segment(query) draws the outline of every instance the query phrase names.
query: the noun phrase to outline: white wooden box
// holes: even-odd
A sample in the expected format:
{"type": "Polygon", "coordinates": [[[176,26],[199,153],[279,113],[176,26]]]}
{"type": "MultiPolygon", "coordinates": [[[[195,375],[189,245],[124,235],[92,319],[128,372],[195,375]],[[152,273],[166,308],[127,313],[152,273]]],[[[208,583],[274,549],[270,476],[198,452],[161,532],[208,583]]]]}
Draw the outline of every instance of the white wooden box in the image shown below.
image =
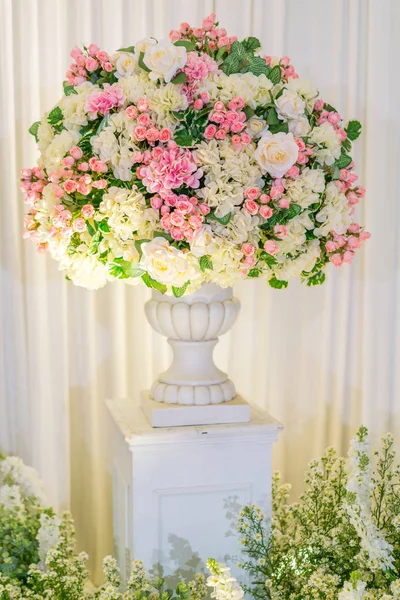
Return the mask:
{"type": "Polygon", "coordinates": [[[148,569],[160,564],[166,575],[189,577],[204,567],[204,563],[209,556],[223,561],[239,554],[240,548],[237,536],[230,535],[232,518],[227,517],[228,507],[239,507],[248,502],[255,502],[269,515],[271,500],[272,446],[282,426],[262,411],[252,407],[250,423],[155,429],[151,427],[140,407],[127,400],[108,400],[107,404],[111,417],[112,439],[113,501],[115,552],[123,575],[129,572],[131,558],[140,558],[148,569]]]}

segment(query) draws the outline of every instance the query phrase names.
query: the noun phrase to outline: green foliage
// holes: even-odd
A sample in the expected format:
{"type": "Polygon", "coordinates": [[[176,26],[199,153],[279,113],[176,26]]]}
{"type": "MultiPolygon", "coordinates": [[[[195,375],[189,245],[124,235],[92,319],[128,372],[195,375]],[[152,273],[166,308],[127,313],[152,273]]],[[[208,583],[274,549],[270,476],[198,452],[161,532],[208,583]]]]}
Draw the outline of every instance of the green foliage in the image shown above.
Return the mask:
{"type": "Polygon", "coordinates": [[[187,52],[190,52],[196,49],[196,44],[188,40],[178,40],[173,44],[176,46],[182,46],[186,48],[187,52]]]}
{"type": "Polygon", "coordinates": [[[274,214],[265,223],[260,226],[261,229],[268,230],[272,230],[275,226],[279,224],[281,225],[286,223],[295,217],[303,211],[302,207],[295,203],[291,203],[289,208],[285,209],[275,210],[274,214]]]}
{"type": "Polygon", "coordinates": [[[185,293],[187,289],[190,284],[190,281],[186,281],[183,286],[179,287],[172,286],[172,289],[174,296],[178,298],[183,296],[185,293]]]}
{"type": "Polygon", "coordinates": [[[341,156],[334,162],[333,166],[340,170],[341,169],[346,168],[352,161],[352,157],[342,152],[341,156]]]}
{"type": "Polygon", "coordinates": [[[288,286],[288,281],[282,280],[278,280],[274,274],[268,281],[270,287],[277,289],[281,289],[289,287],[288,286]]]}
{"type": "Polygon", "coordinates": [[[204,135],[204,131],[207,125],[208,120],[208,116],[211,110],[211,107],[206,107],[199,111],[196,111],[189,109],[179,112],[173,112],[174,116],[180,121],[180,125],[174,133],[174,140],[179,146],[186,147],[191,147],[203,140],[204,135]]]}
{"type": "Polygon", "coordinates": [[[176,84],[178,84],[185,83],[187,80],[186,74],[182,71],[181,70],[172,80],[171,78],[171,83],[176,84]]]}
{"type": "Polygon", "coordinates": [[[274,85],[278,84],[281,80],[281,69],[279,65],[275,65],[270,71],[268,75],[268,77],[274,85]]]}
{"type": "Polygon", "coordinates": [[[213,265],[211,257],[209,255],[205,255],[201,257],[199,262],[201,271],[203,272],[207,270],[213,270],[213,265]]]}
{"type": "Polygon", "coordinates": [[[129,46],[127,47],[118,49],[117,52],[123,52],[134,53],[135,47],[136,46],[129,46]]]}
{"type": "Polygon", "coordinates": [[[36,121],[38,122],[33,123],[29,129],[29,133],[35,137],[35,141],[38,142],[38,130],[41,123],[39,122],[41,121],[36,121]]]}
{"type": "Polygon", "coordinates": [[[49,123],[54,130],[58,133],[64,129],[63,120],[63,115],[62,111],[60,107],[56,106],[49,114],[47,118],[48,123],[49,123]]]}
{"type": "Polygon", "coordinates": [[[348,140],[354,141],[360,136],[361,132],[362,126],[360,122],[356,120],[350,120],[345,130],[347,132],[348,140]]]}
{"type": "Polygon", "coordinates": [[[316,273],[312,275],[306,280],[307,286],[312,286],[321,285],[325,282],[326,278],[326,274],[322,271],[320,270],[316,273]]]}
{"type": "Polygon", "coordinates": [[[73,85],[69,85],[66,81],[63,84],[64,95],[68,96],[72,94],[77,94],[77,92],[74,86],[73,85]]]}
{"type": "Polygon", "coordinates": [[[256,38],[247,38],[243,42],[235,41],[232,45],[230,52],[220,66],[221,70],[227,75],[241,72],[242,73],[251,72],[258,76],[262,74],[269,76],[271,69],[266,63],[265,59],[254,55],[254,51],[260,47],[260,42],[256,38]]]}
{"type": "Polygon", "coordinates": [[[167,291],[167,287],[166,285],[161,283],[154,279],[146,272],[141,276],[141,277],[146,286],[157,290],[161,293],[163,294],[167,291]]]}
{"type": "Polygon", "coordinates": [[[216,217],[215,212],[211,211],[207,216],[207,220],[215,220],[222,225],[225,226],[230,222],[232,215],[231,211],[225,215],[221,217],[216,217]]]}
{"type": "Polygon", "coordinates": [[[119,258],[115,258],[113,263],[107,263],[107,266],[111,275],[116,278],[121,279],[126,279],[130,278],[141,277],[146,272],[138,266],[138,263],[124,260],[119,258]]]}
{"type": "Polygon", "coordinates": [[[38,542],[36,538],[40,525],[40,512],[36,510],[32,512],[22,512],[17,509],[12,510],[7,510],[0,506],[0,574],[7,576],[13,579],[17,579],[25,583],[27,579],[28,569],[31,564],[38,562],[39,558],[38,551],[38,542]]]}
{"type": "Polygon", "coordinates": [[[140,52],[138,63],[141,68],[146,71],[149,72],[151,71],[144,62],[144,52],[140,52]]]}

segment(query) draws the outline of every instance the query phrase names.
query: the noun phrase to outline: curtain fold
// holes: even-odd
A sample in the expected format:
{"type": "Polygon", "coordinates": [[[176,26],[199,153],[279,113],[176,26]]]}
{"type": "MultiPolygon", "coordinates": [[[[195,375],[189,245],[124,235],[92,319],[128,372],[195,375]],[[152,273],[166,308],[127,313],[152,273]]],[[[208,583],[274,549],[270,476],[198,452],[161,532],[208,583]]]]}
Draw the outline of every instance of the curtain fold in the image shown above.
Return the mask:
{"type": "Polygon", "coordinates": [[[101,558],[112,549],[110,474],[107,469],[108,446],[104,398],[109,397],[135,397],[168,362],[169,352],[165,340],[152,331],[144,319],[143,306],[149,291],[118,282],[95,293],[68,284],[50,257],[38,255],[21,237],[24,207],[17,180],[20,167],[34,165],[37,150],[27,128],[58,100],[73,45],[93,42],[111,51],[149,35],[163,38],[183,20],[198,25],[203,17],[215,10],[221,25],[240,38],[253,34],[261,39],[266,54],[291,56],[299,75],[312,79],[326,100],[337,107],[344,119],[359,118],[364,123],[362,139],[355,146],[360,183],[367,187],[367,198],[358,209],[359,220],[372,232],[372,238],[359,253],[353,265],[329,270],[329,281],[319,289],[292,283],[286,291],[272,290],[262,281],[243,282],[235,291],[243,306],[236,328],[220,340],[215,356],[220,366],[233,374],[239,390],[247,399],[269,411],[286,426],[275,451],[276,465],[299,493],[306,463],[332,443],[342,454],[359,424],[365,423],[377,436],[390,428],[400,439],[400,207],[400,81],[396,73],[400,50],[400,3],[396,0],[196,0],[0,0],[0,169],[0,253],[1,275],[0,306],[0,448],[17,453],[40,470],[52,502],[59,508],[71,508],[76,522],[79,545],[90,553],[93,572],[98,577],[101,558]]]}

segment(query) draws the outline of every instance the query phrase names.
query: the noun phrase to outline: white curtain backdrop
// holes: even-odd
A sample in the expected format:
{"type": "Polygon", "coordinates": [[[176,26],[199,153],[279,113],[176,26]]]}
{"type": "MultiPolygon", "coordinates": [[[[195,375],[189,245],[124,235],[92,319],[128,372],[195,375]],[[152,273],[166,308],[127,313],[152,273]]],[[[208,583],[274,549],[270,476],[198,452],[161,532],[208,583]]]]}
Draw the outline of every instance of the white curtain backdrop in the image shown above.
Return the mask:
{"type": "Polygon", "coordinates": [[[1,329],[0,352],[0,448],[20,455],[40,471],[54,505],[73,509],[80,547],[90,552],[97,573],[102,555],[112,550],[110,475],[105,468],[108,446],[104,401],[105,397],[137,397],[169,359],[166,344],[145,322],[143,306],[149,291],[113,283],[97,293],[74,287],[65,281],[56,264],[21,239],[24,207],[17,183],[19,168],[32,166],[37,158],[34,142],[27,130],[60,97],[70,49],[76,44],[94,42],[110,51],[150,35],[163,38],[183,20],[198,25],[203,17],[215,10],[221,24],[238,37],[259,36],[266,54],[290,56],[299,74],[312,79],[324,96],[346,119],[359,118],[364,124],[362,139],[355,146],[360,182],[367,187],[367,198],[357,211],[372,235],[352,266],[330,269],[327,285],[311,289],[294,284],[284,291],[272,290],[263,282],[246,282],[235,290],[242,303],[242,313],[232,333],[221,340],[216,356],[220,366],[234,374],[238,388],[247,399],[266,409],[286,426],[275,452],[276,465],[299,493],[306,463],[331,443],[342,453],[360,423],[366,423],[376,435],[390,429],[400,437],[400,80],[397,72],[400,58],[400,4],[399,0],[112,0],[0,0],[0,197],[1,329]]]}

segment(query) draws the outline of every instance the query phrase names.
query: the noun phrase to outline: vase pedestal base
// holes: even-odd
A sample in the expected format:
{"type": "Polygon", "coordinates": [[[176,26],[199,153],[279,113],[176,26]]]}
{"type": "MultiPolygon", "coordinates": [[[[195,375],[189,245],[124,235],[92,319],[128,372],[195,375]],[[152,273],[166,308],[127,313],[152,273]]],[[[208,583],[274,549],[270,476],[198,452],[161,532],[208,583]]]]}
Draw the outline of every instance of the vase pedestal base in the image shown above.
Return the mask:
{"type": "Polygon", "coordinates": [[[250,422],[250,405],[241,397],[237,395],[233,400],[218,404],[198,405],[192,405],[170,404],[162,402],[158,402],[152,399],[148,390],[141,393],[141,407],[149,422],[152,427],[175,427],[186,426],[209,425],[246,423],[250,422]]]}
{"type": "Polygon", "coordinates": [[[251,422],[239,424],[209,425],[190,427],[153,428],[144,415],[139,401],[127,400],[108,400],[110,435],[109,469],[113,487],[113,520],[115,552],[124,580],[133,558],[143,559],[146,569],[162,566],[170,588],[176,585],[182,576],[190,580],[196,572],[204,570],[204,563],[209,556],[224,561],[241,553],[240,537],[232,535],[232,522],[243,504],[253,502],[260,506],[268,517],[271,513],[272,447],[282,426],[262,410],[251,405],[251,422]]]}

